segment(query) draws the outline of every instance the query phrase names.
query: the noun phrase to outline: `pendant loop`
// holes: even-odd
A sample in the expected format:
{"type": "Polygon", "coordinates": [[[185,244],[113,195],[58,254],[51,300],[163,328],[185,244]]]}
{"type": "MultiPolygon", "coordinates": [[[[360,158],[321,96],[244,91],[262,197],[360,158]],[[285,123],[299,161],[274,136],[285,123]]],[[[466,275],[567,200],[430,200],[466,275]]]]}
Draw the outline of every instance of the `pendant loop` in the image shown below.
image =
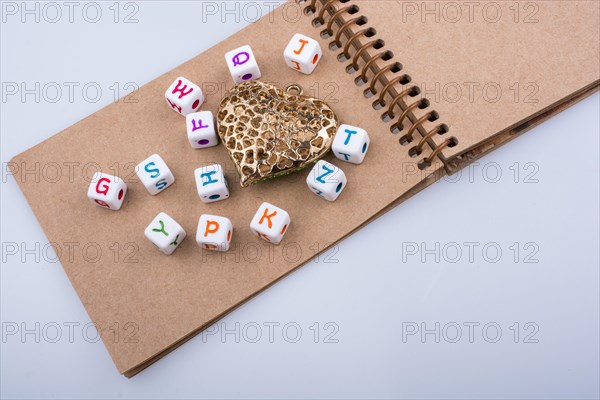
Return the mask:
{"type": "Polygon", "coordinates": [[[295,83],[287,84],[284,88],[285,93],[289,95],[299,96],[303,94],[303,89],[299,84],[295,83]]]}

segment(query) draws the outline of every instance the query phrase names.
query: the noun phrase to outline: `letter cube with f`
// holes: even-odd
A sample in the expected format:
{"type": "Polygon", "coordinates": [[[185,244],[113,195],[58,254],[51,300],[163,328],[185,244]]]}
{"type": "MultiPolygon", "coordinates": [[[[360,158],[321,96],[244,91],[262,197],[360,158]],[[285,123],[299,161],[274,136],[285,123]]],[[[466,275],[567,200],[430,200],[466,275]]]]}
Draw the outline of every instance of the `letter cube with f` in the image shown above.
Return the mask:
{"type": "Polygon", "coordinates": [[[347,183],[347,179],[343,171],[334,165],[323,160],[319,160],[312,169],[307,177],[306,181],[309,188],[316,194],[329,201],[335,201],[344,189],[347,183]]]}
{"type": "Polygon", "coordinates": [[[200,148],[211,147],[217,145],[219,140],[216,132],[214,118],[212,112],[208,111],[202,111],[186,115],[186,121],[188,140],[193,148],[200,148]]]}
{"type": "Polygon", "coordinates": [[[199,220],[196,236],[196,241],[201,248],[224,252],[229,250],[233,232],[233,226],[231,222],[228,218],[213,215],[203,214],[199,220]]]}
{"type": "Polygon", "coordinates": [[[291,222],[289,214],[284,210],[269,203],[263,202],[254,216],[250,224],[251,230],[260,238],[274,244],[279,244],[288,229],[291,222]]]}
{"type": "Polygon", "coordinates": [[[89,186],[87,194],[89,199],[95,204],[101,207],[113,210],[119,210],[123,203],[127,190],[127,186],[124,181],[124,180],[118,177],[99,172],[96,172],[93,177],[89,186]]]}
{"type": "Polygon", "coordinates": [[[229,192],[226,179],[224,175],[222,167],[218,164],[213,164],[196,169],[194,173],[195,175],[196,185],[198,194],[202,202],[209,203],[229,198],[229,192]]]}
{"type": "Polygon", "coordinates": [[[332,150],[334,154],[338,159],[355,164],[361,164],[363,161],[370,143],[369,134],[363,129],[345,124],[339,125],[339,127],[332,143],[332,150]]]}
{"type": "Polygon", "coordinates": [[[157,154],[153,154],[136,166],[135,170],[141,182],[151,195],[156,195],[174,183],[175,179],[172,173],[162,158],[157,154]]]}
{"type": "Polygon", "coordinates": [[[176,221],[164,212],[160,212],[147,227],[144,232],[145,236],[161,251],[167,255],[172,254],[186,236],[186,232],[176,221]]]}
{"type": "Polygon", "coordinates": [[[169,107],[180,114],[185,116],[193,112],[196,112],[204,101],[204,96],[199,86],[183,77],[178,77],[169,87],[166,91],[165,94],[166,101],[169,107]]]}
{"type": "Polygon", "coordinates": [[[322,51],[319,43],[315,40],[301,34],[295,34],[284,50],[284,58],[287,65],[291,68],[305,74],[311,74],[316,67],[322,56],[322,51]]]}
{"type": "Polygon", "coordinates": [[[229,52],[225,54],[226,61],[231,75],[235,83],[239,83],[260,78],[261,74],[258,64],[250,46],[246,45],[229,52]]]}

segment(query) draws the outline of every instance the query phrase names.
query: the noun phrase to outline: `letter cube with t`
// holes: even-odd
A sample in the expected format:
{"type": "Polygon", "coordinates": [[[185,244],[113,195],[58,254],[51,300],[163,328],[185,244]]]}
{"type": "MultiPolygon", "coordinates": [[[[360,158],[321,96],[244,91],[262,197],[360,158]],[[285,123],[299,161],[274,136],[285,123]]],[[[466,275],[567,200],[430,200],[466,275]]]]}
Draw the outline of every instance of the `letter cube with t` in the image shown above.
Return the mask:
{"type": "Polygon", "coordinates": [[[312,169],[307,177],[306,181],[309,188],[316,194],[329,201],[335,201],[344,189],[347,183],[347,179],[343,171],[334,165],[323,160],[319,160],[312,169]]]}
{"type": "Polygon", "coordinates": [[[87,194],[89,199],[95,204],[101,207],[113,210],[119,210],[123,203],[127,190],[127,186],[123,179],[118,177],[99,172],[96,172],[93,177],[89,186],[87,194]]]}
{"type": "Polygon", "coordinates": [[[233,232],[233,226],[231,222],[228,218],[213,215],[203,214],[199,220],[196,236],[196,241],[200,247],[211,250],[220,251],[228,251],[230,246],[233,232]]]}
{"type": "Polygon", "coordinates": [[[136,166],[135,170],[141,182],[151,195],[156,195],[174,183],[175,179],[167,165],[161,157],[157,154],[153,154],[136,166]]]}
{"type": "Polygon", "coordinates": [[[301,34],[295,34],[284,50],[284,58],[287,65],[293,69],[306,74],[311,74],[316,67],[322,56],[322,51],[319,43],[315,40],[301,34]]]}
{"type": "Polygon", "coordinates": [[[202,202],[207,203],[226,199],[229,197],[229,193],[226,179],[224,175],[222,167],[218,164],[214,164],[199,168],[194,171],[197,190],[199,196],[202,202]]]}
{"type": "Polygon", "coordinates": [[[289,214],[284,210],[269,203],[263,202],[254,216],[250,224],[251,230],[259,237],[274,244],[279,244],[288,229],[291,222],[289,214]]]}
{"type": "Polygon", "coordinates": [[[218,137],[216,132],[214,118],[212,112],[208,111],[202,111],[186,115],[186,121],[188,140],[193,148],[202,148],[214,146],[218,144],[218,137]]]}
{"type": "Polygon", "coordinates": [[[164,212],[160,212],[152,221],[144,231],[145,236],[161,251],[167,255],[172,254],[186,236],[185,230],[172,218],[164,212]]]}
{"type": "Polygon", "coordinates": [[[339,126],[339,127],[332,143],[332,150],[334,154],[338,159],[355,164],[361,164],[365,157],[370,141],[368,133],[363,129],[349,125],[343,124],[339,126]]]}
{"type": "Polygon", "coordinates": [[[178,77],[169,87],[166,91],[165,94],[166,101],[170,108],[182,115],[186,115],[193,112],[196,112],[204,101],[204,96],[199,86],[183,77],[178,77]]]}
{"type": "Polygon", "coordinates": [[[249,44],[228,52],[225,56],[230,73],[235,83],[239,83],[260,78],[261,74],[258,64],[249,44]]]}

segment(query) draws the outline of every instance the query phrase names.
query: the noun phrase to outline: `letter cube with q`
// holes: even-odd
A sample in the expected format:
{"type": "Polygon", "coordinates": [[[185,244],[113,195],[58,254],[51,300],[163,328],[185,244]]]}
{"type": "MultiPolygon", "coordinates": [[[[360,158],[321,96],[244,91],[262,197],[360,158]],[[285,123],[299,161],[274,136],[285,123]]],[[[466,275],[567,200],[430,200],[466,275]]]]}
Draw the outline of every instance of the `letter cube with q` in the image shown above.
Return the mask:
{"type": "Polygon", "coordinates": [[[363,129],[349,125],[343,124],[338,127],[338,129],[332,144],[332,150],[334,154],[338,159],[355,164],[361,164],[365,158],[370,142],[368,133],[363,129]]]}
{"type": "Polygon", "coordinates": [[[344,189],[347,183],[347,179],[343,171],[334,165],[323,160],[319,160],[312,169],[307,177],[306,181],[309,188],[316,194],[329,201],[335,201],[344,189]]]}
{"type": "Polygon", "coordinates": [[[119,210],[123,203],[127,189],[127,185],[122,178],[114,176],[96,171],[88,188],[87,196],[93,203],[101,207],[113,210],[119,210]]]}
{"type": "Polygon", "coordinates": [[[267,202],[263,202],[254,216],[250,224],[251,230],[260,238],[274,244],[279,244],[287,231],[291,222],[290,216],[286,211],[267,202]]]}
{"type": "Polygon", "coordinates": [[[305,74],[311,74],[316,67],[322,56],[322,51],[318,42],[312,38],[299,34],[295,34],[284,50],[284,58],[288,66],[293,69],[305,74]]]}
{"type": "Polygon", "coordinates": [[[203,214],[199,220],[196,236],[196,241],[201,248],[218,251],[228,251],[230,246],[233,232],[233,226],[231,222],[228,218],[213,215],[203,214]]]}
{"type": "Polygon", "coordinates": [[[222,167],[218,164],[214,164],[198,168],[194,171],[197,190],[199,196],[202,202],[209,203],[229,198],[229,192],[226,179],[224,175],[222,167]]]}
{"type": "Polygon", "coordinates": [[[164,212],[160,212],[147,227],[144,232],[145,236],[161,251],[167,255],[172,254],[179,245],[186,237],[186,232],[176,221],[164,212]]]}
{"type": "Polygon", "coordinates": [[[186,121],[188,140],[193,148],[202,148],[215,146],[219,142],[215,127],[214,117],[211,111],[201,111],[189,114],[186,117],[186,121]]]}
{"type": "Polygon", "coordinates": [[[249,44],[228,52],[225,56],[230,73],[235,83],[239,83],[260,78],[261,74],[258,64],[249,44]]]}
{"type": "Polygon", "coordinates": [[[166,101],[170,108],[184,116],[193,112],[196,112],[204,101],[204,96],[200,87],[183,77],[178,77],[169,87],[166,91],[165,94],[166,101]]]}
{"type": "Polygon", "coordinates": [[[135,170],[141,182],[151,195],[156,195],[174,183],[175,179],[172,173],[162,158],[157,154],[153,154],[136,166],[135,170]]]}

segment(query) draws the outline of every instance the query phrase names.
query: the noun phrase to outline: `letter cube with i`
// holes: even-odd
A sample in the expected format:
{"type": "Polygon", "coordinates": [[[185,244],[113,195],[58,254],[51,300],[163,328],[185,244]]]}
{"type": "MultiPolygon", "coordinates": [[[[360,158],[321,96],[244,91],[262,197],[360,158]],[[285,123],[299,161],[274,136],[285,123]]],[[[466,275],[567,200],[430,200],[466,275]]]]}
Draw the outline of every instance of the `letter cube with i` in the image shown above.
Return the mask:
{"type": "Polygon", "coordinates": [[[306,181],[309,188],[316,194],[329,201],[335,201],[344,189],[347,183],[347,179],[343,171],[334,165],[323,160],[319,160],[312,169],[307,177],[306,181]]]}
{"type": "Polygon", "coordinates": [[[203,214],[199,220],[196,236],[196,241],[201,248],[224,252],[229,250],[233,232],[233,226],[231,222],[228,218],[213,215],[203,214]]]}
{"type": "Polygon", "coordinates": [[[301,34],[295,34],[284,50],[284,59],[289,67],[305,74],[311,74],[316,67],[322,56],[322,51],[319,43],[315,40],[301,34]]]}
{"type": "Polygon", "coordinates": [[[166,91],[165,94],[166,101],[169,107],[180,114],[185,116],[198,110],[204,101],[204,96],[200,87],[183,77],[178,77],[169,87],[166,91]]]}
{"type": "Polygon", "coordinates": [[[151,195],[156,195],[174,183],[175,179],[172,173],[162,158],[157,154],[153,154],[145,160],[138,164],[135,169],[137,175],[142,183],[151,195]]]}
{"type": "Polygon", "coordinates": [[[119,210],[123,203],[127,189],[127,185],[122,178],[99,172],[96,172],[93,177],[89,186],[87,194],[89,199],[95,204],[101,207],[113,210],[119,210]]]}
{"type": "Polygon", "coordinates": [[[225,56],[230,73],[235,83],[239,83],[260,78],[261,74],[258,64],[249,44],[228,52],[225,56]]]}
{"type": "Polygon", "coordinates": [[[251,230],[260,238],[274,244],[279,244],[287,231],[291,222],[290,216],[286,211],[267,202],[263,202],[254,216],[250,224],[251,230]]]}
{"type": "Polygon", "coordinates": [[[186,121],[188,140],[193,148],[202,148],[214,146],[218,144],[218,137],[216,132],[214,118],[212,112],[208,111],[202,111],[186,115],[186,121]]]}
{"type": "Polygon", "coordinates": [[[223,200],[229,198],[229,192],[226,179],[224,175],[222,167],[218,164],[214,164],[198,168],[194,171],[197,190],[199,196],[202,202],[207,203],[223,200]]]}
{"type": "Polygon", "coordinates": [[[145,236],[161,251],[167,255],[172,254],[186,236],[185,230],[172,218],[164,212],[160,212],[147,227],[144,232],[145,236]]]}
{"type": "Polygon", "coordinates": [[[365,157],[370,141],[368,133],[363,129],[349,125],[343,124],[338,127],[338,129],[332,144],[332,150],[334,154],[338,159],[355,164],[361,164],[365,157]]]}

